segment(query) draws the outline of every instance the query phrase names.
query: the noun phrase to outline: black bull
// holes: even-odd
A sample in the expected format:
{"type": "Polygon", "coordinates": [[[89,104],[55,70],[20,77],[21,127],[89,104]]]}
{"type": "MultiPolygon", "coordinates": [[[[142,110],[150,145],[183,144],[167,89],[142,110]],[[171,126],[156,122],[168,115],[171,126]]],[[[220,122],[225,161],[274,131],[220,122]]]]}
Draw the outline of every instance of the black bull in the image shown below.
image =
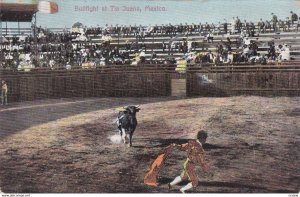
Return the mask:
{"type": "Polygon", "coordinates": [[[117,123],[118,129],[121,136],[125,145],[127,142],[127,135],[129,135],[129,147],[133,146],[132,145],[132,137],[135,130],[138,124],[136,117],[136,113],[140,111],[140,108],[135,106],[129,106],[125,108],[124,107],[124,111],[119,112],[117,123]]]}

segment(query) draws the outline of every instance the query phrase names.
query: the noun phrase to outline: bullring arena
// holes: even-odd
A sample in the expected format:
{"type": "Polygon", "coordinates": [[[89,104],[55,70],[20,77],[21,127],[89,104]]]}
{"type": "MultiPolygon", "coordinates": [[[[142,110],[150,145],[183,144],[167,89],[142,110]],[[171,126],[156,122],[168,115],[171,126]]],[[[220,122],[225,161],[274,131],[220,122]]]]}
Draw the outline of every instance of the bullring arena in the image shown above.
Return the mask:
{"type": "MultiPolygon", "coordinates": [[[[300,47],[298,23],[294,21],[293,25],[264,28],[257,25],[248,29],[247,24],[242,23],[230,33],[222,27],[195,27],[191,25],[173,26],[162,26],[152,29],[149,34],[139,34],[142,29],[121,31],[116,27],[106,30],[94,28],[84,29],[85,34],[63,29],[40,30],[41,37],[31,37],[29,29],[1,29],[1,62],[0,79],[6,82],[8,87],[8,105],[0,105],[0,192],[7,193],[177,193],[187,182],[168,190],[168,185],[180,172],[186,156],[185,152],[174,151],[166,161],[159,175],[159,187],[151,187],[144,184],[144,178],[154,160],[170,144],[182,144],[195,137],[199,130],[205,130],[208,134],[207,143],[203,145],[209,170],[206,174],[198,167],[199,185],[190,193],[299,193],[300,184],[299,164],[300,70],[299,51],[300,47]],[[133,147],[128,147],[119,141],[116,120],[119,112],[118,108],[137,104],[142,109],[137,115],[138,125],[133,137],[133,147]],[[11,36],[10,33],[23,31],[22,37],[27,34],[27,39],[21,41],[21,36],[11,36]],[[18,50],[10,50],[5,38],[16,46],[18,50]],[[249,36],[240,39],[240,33],[244,27],[249,36]],[[213,42],[207,39],[207,32],[214,37],[213,42]],[[74,45],[76,49],[69,50],[68,44],[74,45]],[[14,65],[17,59],[25,64],[14,65]],[[130,54],[116,55],[122,51],[130,54]],[[113,56],[106,56],[107,49],[113,56]],[[247,48],[253,51],[245,54],[247,48]],[[194,53],[187,56],[187,50],[194,53]],[[109,36],[109,41],[102,37],[109,36]],[[192,42],[190,49],[187,42],[192,42]],[[39,54],[38,61],[34,58],[39,54]]],[[[10,7],[3,7],[7,9],[5,20],[11,15],[10,7]]],[[[230,22],[228,28],[232,28],[230,22]]]]}
{"type": "Polygon", "coordinates": [[[179,100],[170,98],[132,98],[74,99],[50,100],[17,104],[11,104],[10,109],[1,109],[1,186],[2,191],[8,193],[158,193],[168,193],[167,185],[180,171],[184,157],[184,153],[176,152],[171,155],[161,173],[161,187],[154,188],[144,185],[143,179],[150,165],[163,148],[172,143],[183,143],[188,139],[193,138],[200,127],[209,131],[208,145],[204,146],[210,167],[211,173],[205,174],[199,170],[200,186],[193,192],[206,193],[297,193],[299,186],[298,164],[299,126],[299,98],[264,98],[254,97],[211,98],[199,98],[179,100]],[[110,137],[116,134],[116,127],[113,121],[117,117],[116,107],[136,103],[141,104],[142,111],[138,115],[139,124],[133,139],[133,147],[129,148],[122,144],[115,144],[110,141],[110,137]],[[30,117],[24,118],[27,113],[30,117]]]}

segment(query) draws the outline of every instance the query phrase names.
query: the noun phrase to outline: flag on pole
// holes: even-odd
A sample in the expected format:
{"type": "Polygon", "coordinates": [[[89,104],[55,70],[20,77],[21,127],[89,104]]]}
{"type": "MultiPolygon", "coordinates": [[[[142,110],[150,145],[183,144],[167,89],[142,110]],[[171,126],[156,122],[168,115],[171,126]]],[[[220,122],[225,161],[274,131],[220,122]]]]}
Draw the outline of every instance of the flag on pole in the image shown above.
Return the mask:
{"type": "Polygon", "coordinates": [[[38,10],[42,13],[49,14],[53,14],[58,12],[58,5],[55,3],[47,1],[39,1],[38,8],[38,10]]]}

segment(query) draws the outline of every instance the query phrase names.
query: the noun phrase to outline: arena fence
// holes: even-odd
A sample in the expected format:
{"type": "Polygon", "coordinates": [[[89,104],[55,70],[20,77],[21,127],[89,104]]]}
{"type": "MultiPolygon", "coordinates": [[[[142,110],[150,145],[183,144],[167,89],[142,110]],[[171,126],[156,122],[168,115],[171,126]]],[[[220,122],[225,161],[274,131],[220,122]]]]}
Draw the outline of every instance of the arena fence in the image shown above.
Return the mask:
{"type": "Polygon", "coordinates": [[[271,96],[300,96],[300,66],[296,65],[290,65],[252,66],[248,65],[220,66],[188,66],[186,73],[177,73],[174,66],[146,65],[148,66],[113,66],[94,69],[66,70],[35,70],[28,72],[20,72],[8,70],[0,70],[0,80],[6,80],[9,87],[9,102],[17,102],[44,99],[67,98],[79,97],[83,98],[96,97],[150,97],[173,96],[186,96],[190,97],[199,96],[225,96],[248,95],[271,96]]]}
{"type": "Polygon", "coordinates": [[[189,68],[187,75],[187,96],[216,96],[214,97],[225,96],[250,95],[263,96],[300,96],[300,67],[296,65],[292,66],[249,66],[223,67],[215,67],[207,69],[189,68]]]}
{"type": "Polygon", "coordinates": [[[91,97],[151,97],[170,96],[171,92],[171,75],[164,70],[157,71],[137,70],[132,70],[124,68],[110,68],[112,69],[90,70],[58,71],[20,72],[7,72],[0,74],[1,78],[2,79],[6,80],[9,87],[9,98],[10,102],[17,102],[44,99],[65,98],[80,97],[84,98],[91,97]]]}

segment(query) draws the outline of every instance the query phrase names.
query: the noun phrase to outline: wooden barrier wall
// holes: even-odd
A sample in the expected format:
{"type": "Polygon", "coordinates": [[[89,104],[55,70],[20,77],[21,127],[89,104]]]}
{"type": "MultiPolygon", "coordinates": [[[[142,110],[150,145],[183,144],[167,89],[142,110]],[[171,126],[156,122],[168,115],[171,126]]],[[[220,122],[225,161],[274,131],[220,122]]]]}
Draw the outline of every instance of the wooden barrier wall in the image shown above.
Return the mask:
{"type": "Polygon", "coordinates": [[[245,95],[268,96],[300,96],[300,70],[291,72],[287,72],[283,71],[263,71],[241,72],[219,72],[214,73],[200,72],[187,72],[187,96],[230,96],[245,95]]]}
{"type": "Polygon", "coordinates": [[[97,97],[150,97],[171,96],[172,92],[176,92],[172,84],[172,80],[182,80],[186,79],[186,93],[188,97],[201,96],[214,96],[218,97],[225,96],[248,95],[269,96],[300,96],[300,69],[292,67],[286,68],[278,68],[274,69],[257,67],[246,70],[239,68],[232,69],[219,67],[201,68],[189,68],[186,74],[176,74],[175,69],[172,67],[114,67],[106,69],[59,71],[42,71],[24,72],[0,71],[0,80],[6,80],[9,88],[8,102],[15,102],[46,99],[82,97],[80,98],[97,97]]]}
{"type": "Polygon", "coordinates": [[[9,88],[8,98],[10,102],[15,102],[45,99],[62,98],[83,97],[81,98],[90,97],[148,97],[171,96],[171,83],[170,74],[163,72],[158,73],[148,72],[117,72],[113,71],[107,72],[100,72],[93,70],[95,71],[63,71],[55,72],[57,71],[38,72],[22,73],[18,72],[12,73],[1,73],[0,78],[2,80],[6,80],[9,88]]]}

